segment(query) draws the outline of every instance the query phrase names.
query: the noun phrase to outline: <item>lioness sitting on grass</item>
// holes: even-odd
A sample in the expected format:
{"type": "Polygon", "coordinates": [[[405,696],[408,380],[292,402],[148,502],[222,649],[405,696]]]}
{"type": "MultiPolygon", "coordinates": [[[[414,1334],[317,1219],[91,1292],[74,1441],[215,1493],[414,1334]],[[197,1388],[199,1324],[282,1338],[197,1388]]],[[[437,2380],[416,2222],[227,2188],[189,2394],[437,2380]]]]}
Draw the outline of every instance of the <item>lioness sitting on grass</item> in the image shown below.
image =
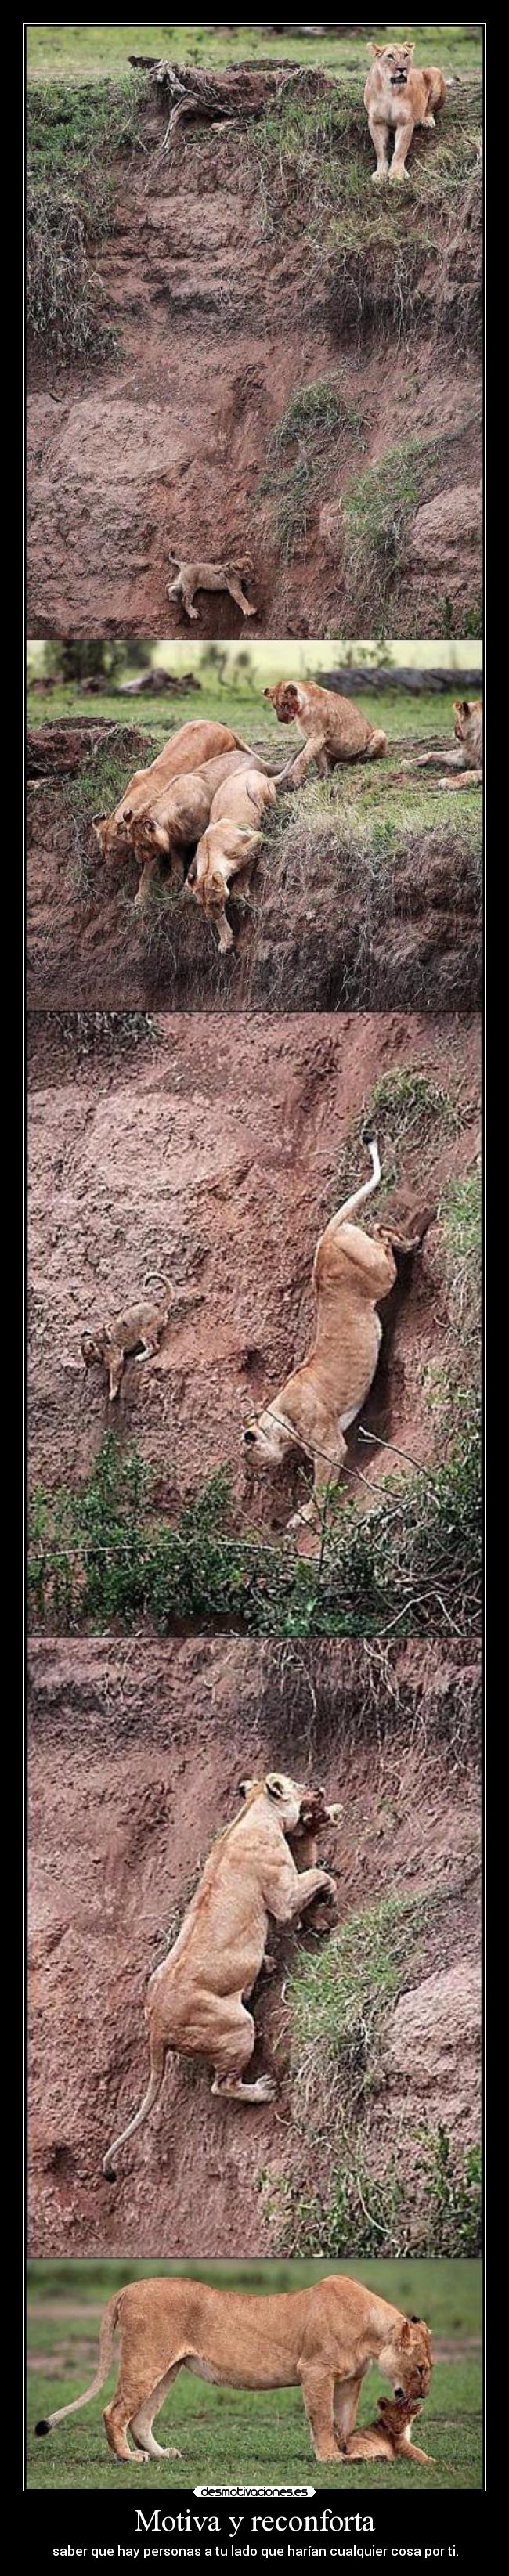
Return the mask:
{"type": "Polygon", "coordinates": [[[406,182],[408,178],[406,163],[415,127],[435,128],[435,114],[443,105],[447,90],[446,79],[437,65],[420,69],[413,65],[414,44],[394,43],[383,46],[370,42],[369,49],[372,60],[364,91],[364,103],[367,109],[369,128],[376,155],[376,168],[372,178],[375,184],[406,182]],[[389,165],[389,139],[392,132],[395,138],[393,156],[389,165]]]}
{"type": "Polygon", "coordinates": [[[291,759],[284,770],[279,773],[279,781],[289,777],[295,786],[303,780],[311,764],[315,761],[320,776],[325,777],[336,764],[384,757],[387,749],[387,736],[381,728],[373,727],[357,705],[337,692],[307,681],[302,683],[282,682],[263,691],[273,706],[279,722],[285,725],[295,721],[305,740],[305,750],[291,759]]]}

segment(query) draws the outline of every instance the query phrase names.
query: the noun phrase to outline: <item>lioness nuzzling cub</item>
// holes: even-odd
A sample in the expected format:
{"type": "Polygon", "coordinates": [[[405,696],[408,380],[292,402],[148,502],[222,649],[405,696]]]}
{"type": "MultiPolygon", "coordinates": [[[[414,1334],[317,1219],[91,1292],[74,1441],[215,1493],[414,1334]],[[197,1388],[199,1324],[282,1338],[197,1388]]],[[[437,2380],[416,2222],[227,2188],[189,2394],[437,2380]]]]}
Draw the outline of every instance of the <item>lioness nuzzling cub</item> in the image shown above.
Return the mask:
{"type": "Polygon", "coordinates": [[[433,129],[435,122],[435,112],[441,108],[446,97],[447,83],[440,69],[435,66],[420,69],[413,65],[414,45],[405,43],[381,46],[370,42],[369,49],[372,60],[364,91],[364,103],[367,109],[369,128],[376,155],[376,167],[373,177],[374,183],[381,183],[387,178],[394,184],[408,179],[406,162],[416,124],[433,129]],[[391,131],[395,136],[393,157],[389,165],[388,148],[391,131]]]}
{"type": "Polygon", "coordinates": [[[165,2452],[153,2436],[153,2423],[180,2368],[213,2384],[250,2391],[300,2386],[316,2459],[324,2462],[353,2456],[349,2448],[363,2379],[370,2364],[375,2363],[401,2399],[413,2400],[414,2410],[428,2392],[433,2364],[429,2329],[423,2319],[409,2318],[370,2287],[334,2272],[303,2289],[252,2295],[185,2277],[136,2280],[115,2291],[102,2317],[97,2371],[87,2391],[36,2423],[36,2434],[47,2435],[54,2425],[92,2400],[103,2386],[111,2368],[115,2330],[120,2329],[121,2348],[117,2389],[103,2416],[108,2444],[117,2458],[128,2462],[179,2456],[173,2447],[165,2452]],[[137,2449],[132,2453],[126,2437],[129,2430],[137,2449]]]}

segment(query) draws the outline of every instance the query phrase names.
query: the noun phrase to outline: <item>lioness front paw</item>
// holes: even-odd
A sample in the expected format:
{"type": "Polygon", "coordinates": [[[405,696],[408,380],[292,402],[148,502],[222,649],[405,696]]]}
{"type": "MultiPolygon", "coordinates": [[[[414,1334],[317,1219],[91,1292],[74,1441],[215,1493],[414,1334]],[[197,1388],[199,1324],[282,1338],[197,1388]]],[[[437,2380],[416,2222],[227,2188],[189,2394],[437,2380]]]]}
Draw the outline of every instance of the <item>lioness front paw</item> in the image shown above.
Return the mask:
{"type": "Polygon", "coordinates": [[[393,162],[389,171],[389,181],[393,184],[398,184],[409,181],[409,174],[406,168],[403,164],[395,164],[393,162]]]}
{"type": "Polygon", "coordinates": [[[384,164],[379,166],[372,174],[372,183],[378,185],[384,183],[389,176],[389,166],[384,164]]]}

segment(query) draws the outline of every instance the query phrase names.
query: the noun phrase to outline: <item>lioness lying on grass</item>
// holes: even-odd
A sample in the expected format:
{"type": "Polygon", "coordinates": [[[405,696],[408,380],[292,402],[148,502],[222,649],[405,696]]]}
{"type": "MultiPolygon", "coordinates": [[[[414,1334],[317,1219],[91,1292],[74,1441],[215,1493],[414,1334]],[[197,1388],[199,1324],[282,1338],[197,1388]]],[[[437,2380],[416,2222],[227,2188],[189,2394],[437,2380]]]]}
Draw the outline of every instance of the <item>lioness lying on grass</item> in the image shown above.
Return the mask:
{"type": "Polygon", "coordinates": [[[182,2456],[173,2446],[164,2451],[155,2438],[151,2427],[180,2368],[214,2385],[258,2391],[297,2386],[301,2388],[315,2457],[322,2462],[354,2456],[349,2449],[363,2379],[370,2364],[375,2363],[399,2397],[418,2403],[429,2390],[432,2368],[430,2333],[424,2321],[408,2317],[369,2288],[339,2273],[332,2273],[304,2289],[283,2293],[253,2295],[212,2287],[196,2279],[159,2277],[134,2281],[113,2294],[102,2319],[98,2368],[89,2389],[35,2425],[39,2436],[95,2398],[110,2372],[116,2327],[120,2328],[121,2346],[117,2389],[103,2416],[109,2446],[117,2458],[128,2462],[182,2456]],[[129,2450],[127,2430],[131,2430],[136,2452],[129,2450]]]}
{"type": "Polygon", "coordinates": [[[103,2162],[103,2175],[114,2181],[118,2151],[149,2116],[161,2089],[168,2051],[205,2058],[213,2069],[212,2093],[244,2103],[263,2103],[272,2099],[276,2086],[267,2074],[247,2083],[244,2077],[256,2044],[255,2022],[245,2006],[264,1962],[269,1919],[288,1924],[296,1921],[318,1893],[335,1897],[335,1880],[306,1855],[306,1866],[299,1872],[289,1844],[293,1836],[336,1820],[340,1810],[326,1807],[323,1794],[272,1771],[262,1778],[241,1784],[245,1804],[230,1826],[216,1839],[174,1945],[150,1977],[144,2013],[149,2032],[150,2082],[139,2110],[109,2148],[103,2162]]]}
{"type": "Polygon", "coordinates": [[[449,769],[458,774],[436,781],[437,787],[452,792],[474,785],[482,785],[483,767],[483,706],[482,699],[474,702],[458,701],[454,703],[454,733],[459,748],[455,751],[433,750],[419,755],[418,766],[446,765],[449,769]],[[469,761],[471,765],[465,768],[465,760],[469,761]]]}

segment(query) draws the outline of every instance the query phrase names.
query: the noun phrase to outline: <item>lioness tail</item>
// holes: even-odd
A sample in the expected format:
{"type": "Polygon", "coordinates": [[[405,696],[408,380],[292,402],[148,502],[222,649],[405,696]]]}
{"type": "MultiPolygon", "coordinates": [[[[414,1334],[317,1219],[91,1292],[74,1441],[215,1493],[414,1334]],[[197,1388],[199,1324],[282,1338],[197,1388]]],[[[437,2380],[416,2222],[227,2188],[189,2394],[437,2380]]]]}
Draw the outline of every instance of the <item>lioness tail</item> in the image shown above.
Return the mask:
{"type": "Polygon", "coordinates": [[[101,2322],[98,2365],[93,2381],[83,2394],[53,2412],[46,2418],[39,2419],[35,2426],[35,2433],[39,2436],[46,2435],[56,2423],[74,2411],[81,2409],[98,2394],[108,2376],[112,2364],[114,2336],[118,2320],[122,2293],[116,2292],[107,2305],[101,2322]]]}

